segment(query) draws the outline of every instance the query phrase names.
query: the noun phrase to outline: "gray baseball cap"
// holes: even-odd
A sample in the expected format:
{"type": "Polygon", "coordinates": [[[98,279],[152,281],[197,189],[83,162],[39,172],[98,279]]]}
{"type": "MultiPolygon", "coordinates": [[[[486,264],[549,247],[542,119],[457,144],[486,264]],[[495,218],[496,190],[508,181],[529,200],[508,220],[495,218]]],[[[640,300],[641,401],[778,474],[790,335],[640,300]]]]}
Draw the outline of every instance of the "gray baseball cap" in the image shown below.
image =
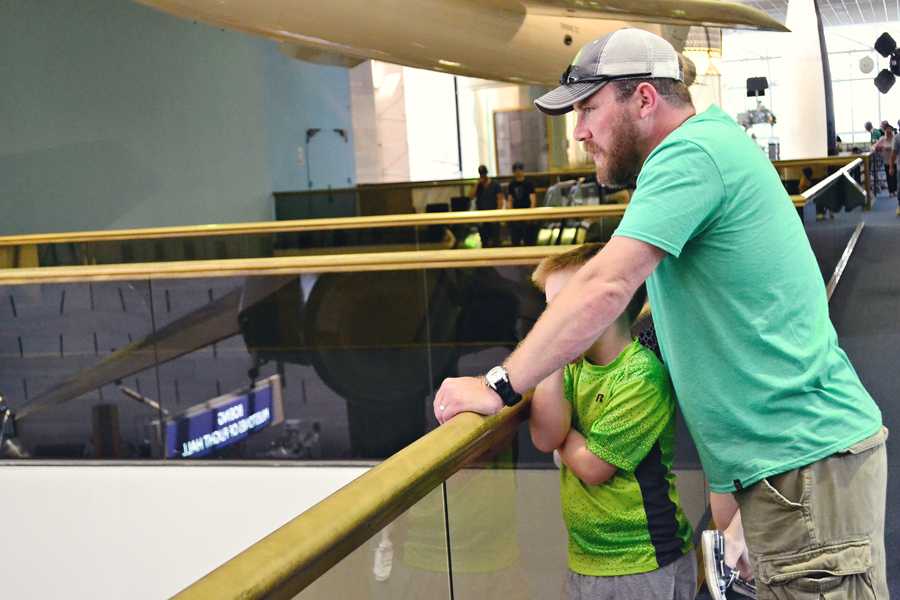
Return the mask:
{"type": "Polygon", "coordinates": [[[641,29],[622,29],[599,37],[582,48],[561,78],[559,87],[537,99],[534,104],[544,113],[553,116],[561,115],[572,111],[574,104],[590,97],[610,81],[640,78],[664,78],[685,81],[678,55],[672,46],[661,37],[641,29]]]}

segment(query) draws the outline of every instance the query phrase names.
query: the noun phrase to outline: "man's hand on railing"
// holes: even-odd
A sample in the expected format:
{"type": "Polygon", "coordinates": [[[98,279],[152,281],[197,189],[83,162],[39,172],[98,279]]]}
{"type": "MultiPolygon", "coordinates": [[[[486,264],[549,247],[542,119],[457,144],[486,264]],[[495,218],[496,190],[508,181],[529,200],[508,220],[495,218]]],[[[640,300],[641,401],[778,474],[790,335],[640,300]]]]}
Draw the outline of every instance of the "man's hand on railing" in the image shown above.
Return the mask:
{"type": "Polygon", "coordinates": [[[484,415],[492,415],[500,411],[504,406],[503,402],[498,394],[486,385],[483,378],[464,377],[445,379],[435,398],[433,405],[435,416],[441,425],[461,412],[473,412],[484,415]]]}

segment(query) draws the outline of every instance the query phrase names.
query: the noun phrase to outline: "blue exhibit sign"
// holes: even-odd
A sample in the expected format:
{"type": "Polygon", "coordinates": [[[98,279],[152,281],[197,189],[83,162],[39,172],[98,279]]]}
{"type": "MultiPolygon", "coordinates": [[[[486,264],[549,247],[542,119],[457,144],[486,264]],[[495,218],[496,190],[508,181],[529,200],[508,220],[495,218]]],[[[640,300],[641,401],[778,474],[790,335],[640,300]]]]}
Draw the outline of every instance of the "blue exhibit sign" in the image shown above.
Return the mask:
{"type": "Polygon", "coordinates": [[[224,395],[195,406],[180,414],[165,419],[166,457],[171,458],[199,458],[231,445],[265,428],[283,421],[280,378],[276,375],[260,382],[251,389],[224,395]]]}

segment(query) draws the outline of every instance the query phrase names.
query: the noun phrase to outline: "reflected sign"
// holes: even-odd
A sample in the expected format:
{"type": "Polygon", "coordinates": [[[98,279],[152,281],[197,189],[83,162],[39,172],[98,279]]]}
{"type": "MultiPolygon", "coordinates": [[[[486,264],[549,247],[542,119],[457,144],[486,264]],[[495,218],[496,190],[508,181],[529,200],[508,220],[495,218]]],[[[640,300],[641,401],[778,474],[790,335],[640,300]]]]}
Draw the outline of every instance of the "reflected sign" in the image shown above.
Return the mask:
{"type": "Polygon", "coordinates": [[[165,420],[166,458],[199,458],[231,445],[272,425],[279,424],[284,421],[280,377],[276,375],[257,383],[251,390],[242,390],[223,395],[198,405],[165,420]]]}

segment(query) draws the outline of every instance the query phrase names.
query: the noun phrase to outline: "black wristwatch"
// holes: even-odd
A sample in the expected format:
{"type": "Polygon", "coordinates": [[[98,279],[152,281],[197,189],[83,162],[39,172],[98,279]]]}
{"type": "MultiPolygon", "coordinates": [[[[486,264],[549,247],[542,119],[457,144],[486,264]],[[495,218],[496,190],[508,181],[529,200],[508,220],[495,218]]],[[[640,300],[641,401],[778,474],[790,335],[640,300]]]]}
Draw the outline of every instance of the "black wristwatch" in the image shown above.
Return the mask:
{"type": "Polygon", "coordinates": [[[501,365],[493,368],[485,375],[485,384],[493,389],[500,397],[505,406],[513,406],[523,399],[521,395],[515,392],[510,383],[508,377],[508,373],[505,367],[501,365]]]}

